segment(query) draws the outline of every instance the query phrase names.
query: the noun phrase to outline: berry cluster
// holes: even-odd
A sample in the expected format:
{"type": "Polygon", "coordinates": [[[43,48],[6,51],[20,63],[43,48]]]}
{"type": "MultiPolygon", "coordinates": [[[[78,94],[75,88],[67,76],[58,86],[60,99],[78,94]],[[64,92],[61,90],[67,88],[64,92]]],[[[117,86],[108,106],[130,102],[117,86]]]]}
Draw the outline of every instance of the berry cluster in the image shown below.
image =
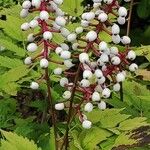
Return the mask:
{"type": "MultiPolygon", "coordinates": [[[[53,41],[53,35],[56,33],[64,34],[65,30],[64,25],[65,27],[66,22],[65,18],[65,14],[59,7],[63,2],[63,0],[35,0],[29,1],[31,0],[25,0],[22,5],[22,9],[19,15],[23,18],[27,17],[29,13],[35,12],[39,12],[39,13],[34,19],[29,22],[26,22],[21,25],[21,30],[26,31],[30,29],[32,32],[36,31],[40,31],[37,33],[30,33],[27,38],[28,43],[27,47],[27,51],[30,53],[34,53],[32,57],[27,57],[23,62],[27,65],[32,65],[36,60],[40,60],[40,66],[43,70],[44,69],[48,68],[49,62],[54,61],[50,59],[50,53],[56,49],[57,52],[61,50],[62,51],[65,46],[62,44],[60,49],[58,47],[59,45],[53,41]],[[55,16],[52,14],[55,14],[56,18],[52,17],[55,16]]],[[[35,82],[32,82],[30,86],[32,90],[33,89],[38,89],[39,87],[39,82],[41,81],[41,78],[40,79],[40,81],[35,82]]],[[[61,52],[61,57],[67,57],[65,52],[61,52]]],[[[61,71],[59,70],[55,70],[55,72],[61,71]]],[[[42,79],[43,79],[45,79],[43,74],[42,79]]]]}
{"type": "MultiPolygon", "coordinates": [[[[112,92],[116,92],[120,91],[120,83],[124,81],[126,77],[126,70],[134,72],[139,68],[136,64],[131,62],[136,58],[135,52],[129,47],[131,40],[128,36],[120,36],[120,28],[118,24],[122,25],[126,22],[127,12],[126,8],[119,6],[118,0],[93,0],[93,8],[90,12],[86,12],[82,14],[81,26],[76,28],[75,32],[70,33],[67,29],[63,28],[61,31],[63,36],[66,37],[67,41],[71,43],[71,48],[66,44],[62,46],[55,49],[56,54],[60,55],[61,58],[64,59],[64,64],[67,69],[63,72],[62,68],[56,68],[53,73],[57,75],[62,75],[62,78],[60,80],[60,85],[66,89],[62,96],[66,101],[72,101],[75,97],[80,99],[79,104],[74,101],[71,105],[79,116],[80,122],[81,120],[83,128],[91,128],[92,123],[88,120],[86,116],[83,112],[91,112],[96,104],[100,110],[106,109],[106,104],[105,99],[108,99],[111,95],[112,92]],[[101,32],[105,32],[112,37],[112,42],[108,43],[102,40],[99,35],[101,32]],[[120,51],[117,45],[120,44],[124,46],[124,50],[120,51]],[[112,15],[117,19],[117,23],[112,22],[111,19],[112,15]],[[81,106],[85,106],[83,111],[81,106]]],[[[55,105],[55,110],[61,110],[65,108],[65,103],[59,103],[55,105]]],[[[127,2],[130,0],[124,0],[127,2]]]]}

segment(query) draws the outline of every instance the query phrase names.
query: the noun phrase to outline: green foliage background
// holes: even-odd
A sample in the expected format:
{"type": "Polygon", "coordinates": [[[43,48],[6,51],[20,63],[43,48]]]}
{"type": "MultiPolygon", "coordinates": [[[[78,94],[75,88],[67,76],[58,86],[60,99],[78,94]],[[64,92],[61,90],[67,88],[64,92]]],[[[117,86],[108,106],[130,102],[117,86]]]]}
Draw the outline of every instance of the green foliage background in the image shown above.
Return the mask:
{"type": "MultiPolygon", "coordinates": [[[[46,95],[45,90],[45,85],[43,84],[41,89],[35,93],[30,91],[28,87],[30,82],[35,78],[40,76],[40,69],[37,67],[29,68],[24,65],[23,61],[26,55],[25,47],[26,43],[26,35],[29,33],[23,33],[20,29],[20,25],[26,20],[19,18],[20,4],[23,1],[11,0],[2,0],[0,3],[0,118],[1,138],[1,143],[0,150],[51,150],[55,149],[54,144],[53,131],[49,117],[48,115],[45,122],[41,121],[41,117],[47,108],[47,103],[43,95],[46,95]]],[[[150,138],[150,93],[149,89],[150,85],[150,27],[149,23],[150,11],[150,0],[137,0],[133,10],[131,26],[131,38],[133,39],[133,43],[132,47],[136,52],[138,56],[136,60],[140,68],[136,75],[129,75],[128,79],[124,84],[124,102],[120,101],[119,94],[113,93],[112,98],[106,101],[110,108],[103,111],[95,109],[92,113],[86,114],[93,123],[93,127],[88,131],[82,128],[77,117],[73,122],[70,132],[71,141],[70,150],[108,150],[120,148],[139,150],[148,150],[150,142],[146,137],[150,138]]],[[[62,7],[63,10],[72,16],[76,16],[77,20],[72,24],[68,24],[67,28],[73,31],[79,24],[80,16],[87,4],[91,4],[91,0],[71,0],[64,0],[64,3],[62,7]]],[[[53,98],[56,102],[61,96],[63,89],[56,84],[59,80],[57,76],[51,75],[52,84],[53,88],[52,93],[53,98]]],[[[64,132],[65,122],[60,120],[60,119],[65,113],[64,111],[57,115],[60,116],[58,125],[58,130],[61,136],[64,132]]],[[[55,39],[61,43],[64,39],[55,34],[55,39]]],[[[100,36],[107,40],[111,38],[102,33],[100,36]]],[[[55,64],[51,64],[50,71],[56,67],[55,64]]],[[[126,31],[126,26],[123,26],[122,34],[126,31]]],[[[55,60],[59,58],[54,55],[55,60]]],[[[29,20],[32,15],[26,19],[29,20]]],[[[60,143],[62,142],[60,138],[60,143]]]]}

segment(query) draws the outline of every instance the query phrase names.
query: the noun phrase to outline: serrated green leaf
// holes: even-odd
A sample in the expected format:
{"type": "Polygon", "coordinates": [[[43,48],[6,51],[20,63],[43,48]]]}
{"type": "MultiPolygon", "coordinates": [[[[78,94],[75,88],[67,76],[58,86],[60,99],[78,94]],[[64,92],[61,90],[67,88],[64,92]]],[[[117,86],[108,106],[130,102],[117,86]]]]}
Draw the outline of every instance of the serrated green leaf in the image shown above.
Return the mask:
{"type": "Polygon", "coordinates": [[[6,141],[2,143],[3,147],[1,147],[1,150],[7,150],[4,148],[7,143],[9,143],[15,147],[16,149],[17,150],[41,150],[41,148],[38,148],[36,144],[31,140],[31,141],[26,138],[21,137],[23,136],[18,136],[17,134],[10,132],[8,132],[1,130],[2,135],[6,138],[6,141]],[[2,149],[3,148],[5,149],[2,149]]]}
{"type": "Polygon", "coordinates": [[[11,58],[4,56],[0,56],[0,66],[2,66],[8,68],[13,68],[17,67],[24,64],[23,63],[21,60],[13,58],[12,60],[11,58]]]}
{"type": "Polygon", "coordinates": [[[14,45],[13,41],[9,41],[5,39],[1,39],[0,37],[0,45],[4,47],[6,48],[4,49],[7,49],[15,53],[15,55],[21,56],[25,56],[25,50],[20,47],[18,47],[15,43],[14,45]]]}
{"type": "Polygon", "coordinates": [[[120,123],[118,128],[119,130],[123,130],[123,131],[135,129],[141,126],[145,126],[149,124],[146,122],[147,119],[143,117],[137,117],[135,118],[126,120],[120,123]]]}
{"type": "Polygon", "coordinates": [[[85,131],[85,130],[82,132],[86,132],[86,135],[82,142],[82,146],[84,150],[93,150],[96,146],[96,145],[105,140],[110,136],[113,135],[108,131],[97,127],[93,127],[90,129],[85,131]]]}

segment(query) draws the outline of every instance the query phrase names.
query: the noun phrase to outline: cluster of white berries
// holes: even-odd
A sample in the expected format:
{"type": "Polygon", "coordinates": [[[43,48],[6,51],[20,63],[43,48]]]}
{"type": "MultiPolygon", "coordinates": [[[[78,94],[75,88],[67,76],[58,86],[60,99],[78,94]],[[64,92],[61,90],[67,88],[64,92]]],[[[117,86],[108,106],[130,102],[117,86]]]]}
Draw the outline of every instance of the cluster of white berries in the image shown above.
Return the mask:
{"type": "MultiPolygon", "coordinates": [[[[84,112],[91,112],[97,103],[98,108],[102,110],[106,109],[106,99],[110,97],[112,92],[116,92],[120,91],[120,83],[124,81],[126,77],[126,73],[125,69],[128,68],[131,72],[135,72],[139,67],[134,63],[130,63],[136,58],[135,52],[129,48],[129,44],[131,43],[131,39],[127,36],[120,37],[120,28],[118,24],[124,24],[126,20],[125,18],[127,15],[127,11],[125,7],[120,7],[117,1],[109,0],[93,0],[94,4],[93,5],[94,9],[92,11],[83,13],[81,17],[81,26],[76,28],[75,32],[71,33],[66,29],[61,30],[61,32],[65,32],[63,34],[72,45],[71,52],[70,49],[67,45],[59,47],[57,47],[55,51],[60,57],[64,59],[64,64],[67,68],[65,73],[64,72],[65,77],[60,78],[60,85],[67,89],[62,95],[63,99],[68,100],[71,98],[73,87],[75,83],[72,82],[72,78],[76,78],[75,77],[76,70],[71,71],[71,68],[75,66],[80,66],[80,74],[82,71],[82,79],[79,79],[76,86],[76,93],[81,94],[84,101],[84,112]],[[112,36],[112,41],[114,45],[107,43],[99,38],[99,34],[102,30],[104,31],[112,36]],[[109,14],[112,14],[118,17],[117,20],[118,23],[113,23],[110,29],[108,25],[110,21],[109,14]],[[120,52],[117,46],[121,42],[125,47],[125,51],[120,52]],[[73,56],[78,53],[78,62],[77,57],[73,56]],[[70,73],[71,78],[69,78],[69,73],[70,73]],[[91,30],[87,32],[90,28],[91,30]],[[114,13],[118,12],[118,14],[114,13]],[[65,74],[67,72],[68,74],[65,74]]],[[[87,118],[85,114],[82,113],[82,116],[79,116],[83,127],[87,129],[91,128],[92,124],[87,118]]],[[[62,68],[58,68],[54,72],[57,76],[63,73],[62,68]]],[[[64,109],[64,103],[55,105],[61,107],[56,107],[57,110],[61,110],[64,109]]],[[[126,0],[124,1],[128,2],[131,0],[126,0]]]]}
{"type": "MultiPolygon", "coordinates": [[[[24,18],[27,17],[28,13],[33,11],[35,9],[40,11],[39,16],[37,16],[30,22],[22,23],[21,28],[23,31],[40,27],[41,31],[37,34],[32,33],[28,35],[27,40],[29,43],[27,46],[27,52],[36,52],[39,48],[39,44],[44,43],[44,46],[39,55],[36,58],[28,57],[24,60],[25,65],[30,65],[35,59],[40,58],[40,67],[43,69],[48,68],[49,62],[49,53],[51,49],[58,55],[59,55],[66,69],[65,71],[60,67],[54,69],[53,72],[55,75],[62,76],[59,83],[65,90],[62,96],[63,100],[67,101],[74,97],[72,95],[74,89],[75,91],[75,96],[79,97],[83,101],[82,105],[84,105],[84,112],[91,112],[96,104],[100,110],[106,109],[106,100],[110,97],[112,92],[116,92],[120,91],[120,83],[124,81],[126,77],[125,69],[128,68],[131,72],[135,72],[139,67],[134,63],[130,63],[136,58],[135,52],[129,48],[129,44],[131,43],[131,39],[127,36],[120,37],[120,28],[118,24],[122,25],[126,22],[127,11],[125,7],[120,7],[117,0],[93,0],[93,10],[82,14],[81,26],[77,27],[74,32],[70,32],[66,27],[65,29],[66,22],[64,14],[65,14],[59,7],[63,2],[63,0],[50,0],[47,8],[47,0],[31,0],[33,1],[26,0],[22,5],[23,8],[20,14],[20,16],[24,18]],[[58,45],[52,42],[54,32],[62,33],[61,34],[70,44],[63,43],[58,45]],[[107,43],[99,38],[99,33],[103,31],[111,35],[113,44],[107,43]],[[117,16],[117,23],[110,24],[110,14],[117,16]],[[117,46],[119,43],[123,44],[126,47],[124,52],[120,52],[117,46]],[[56,18],[52,18],[49,14],[51,11],[56,13],[56,18]],[[77,76],[77,73],[79,73],[78,81],[74,80],[77,76]],[[51,24],[49,25],[48,20],[51,20],[51,24]],[[45,46],[48,47],[45,50],[45,46]],[[51,28],[49,31],[50,26],[51,28]]],[[[91,128],[92,124],[87,118],[85,114],[79,110],[77,110],[81,112],[79,118],[82,123],[82,126],[87,129],[91,128]]],[[[63,110],[66,104],[61,102],[54,105],[56,110],[63,110]]],[[[36,82],[32,82],[30,86],[33,89],[38,89],[40,85],[36,82]]],[[[73,104],[75,108],[79,108],[77,104],[73,104]]],[[[123,0],[128,2],[131,0],[123,0]]]]}
{"type": "MultiPolygon", "coordinates": [[[[33,53],[38,50],[39,50],[42,45],[43,48],[39,53],[38,55],[33,57],[28,56],[30,57],[25,58],[24,63],[27,65],[31,65],[36,59],[40,59],[40,67],[43,69],[48,68],[49,64],[49,60],[48,57],[50,53],[50,49],[54,49],[58,55],[60,53],[61,57],[65,59],[66,61],[65,63],[68,68],[72,66],[68,60],[71,56],[71,53],[67,50],[69,50],[69,48],[65,43],[60,45],[60,48],[58,48],[52,44],[51,45],[54,32],[59,32],[63,35],[66,34],[66,30],[64,27],[66,24],[66,22],[64,14],[65,14],[59,7],[63,2],[63,0],[52,0],[48,2],[49,1],[43,0],[25,0],[22,5],[22,9],[20,13],[21,18],[25,18],[29,15],[28,14],[35,11],[39,11],[39,15],[34,18],[30,22],[26,22],[21,25],[21,30],[26,31],[30,29],[35,29],[35,28],[39,29],[39,33],[31,33],[28,35],[27,40],[28,44],[26,48],[28,52],[33,53]],[[56,18],[51,18],[50,13],[55,13],[56,18]],[[48,21],[51,20],[50,22],[48,21]],[[47,48],[44,47],[46,46],[47,48]]],[[[32,82],[30,86],[30,88],[35,90],[39,88],[39,86],[38,82],[32,82]]],[[[56,68],[54,71],[55,74],[61,74],[62,70],[61,68],[56,68]]],[[[34,30],[31,30],[31,32],[34,32],[34,30]]],[[[55,108],[57,108],[61,105],[59,105],[55,108]]]]}

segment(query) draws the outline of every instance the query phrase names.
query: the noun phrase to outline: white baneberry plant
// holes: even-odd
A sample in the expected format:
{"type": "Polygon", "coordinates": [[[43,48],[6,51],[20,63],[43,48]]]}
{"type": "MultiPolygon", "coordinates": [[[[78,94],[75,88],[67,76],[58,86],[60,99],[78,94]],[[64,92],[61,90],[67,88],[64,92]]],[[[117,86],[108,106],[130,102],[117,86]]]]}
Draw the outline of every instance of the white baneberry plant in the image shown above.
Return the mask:
{"type": "MultiPolygon", "coordinates": [[[[72,112],[79,116],[79,119],[83,127],[87,129],[91,128],[92,124],[84,114],[86,112],[91,112],[95,106],[102,110],[106,109],[106,100],[110,98],[112,92],[120,92],[120,84],[125,80],[126,76],[126,70],[134,72],[139,68],[136,64],[131,62],[137,57],[135,53],[130,47],[131,40],[129,36],[125,35],[121,36],[120,33],[120,25],[125,24],[127,18],[128,12],[126,8],[120,6],[118,0],[93,0],[93,9],[89,12],[84,12],[81,16],[81,26],[77,27],[73,33],[66,32],[64,35],[70,43],[71,47],[67,48],[67,52],[63,53],[58,46],[59,51],[55,52],[62,58],[64,59],[64,63],[67,68],[64,72],[59,68],[53,73],[57,74],[62,74],[62,78],[60,80],[60,85],[66,89],[63,95],[63,98],[70,101],[70,105],[68,117],[68,123],[69,125],[72,112]],[[105,32],[111,36],[112,42],[108,43],[100,38],[100,32],[105,32]],[[74,102],[75,97],[79,98],[80,95],[80,102],[78,103],[74,102]],[[120,45],[125,48],[122,52],[117,45],[120,45]],[[116,22],[111,20],[112,15],[116,18],[116,22]]],[[[67,134],[67,130],[66,136],[67,138],[67,134]]]]}

